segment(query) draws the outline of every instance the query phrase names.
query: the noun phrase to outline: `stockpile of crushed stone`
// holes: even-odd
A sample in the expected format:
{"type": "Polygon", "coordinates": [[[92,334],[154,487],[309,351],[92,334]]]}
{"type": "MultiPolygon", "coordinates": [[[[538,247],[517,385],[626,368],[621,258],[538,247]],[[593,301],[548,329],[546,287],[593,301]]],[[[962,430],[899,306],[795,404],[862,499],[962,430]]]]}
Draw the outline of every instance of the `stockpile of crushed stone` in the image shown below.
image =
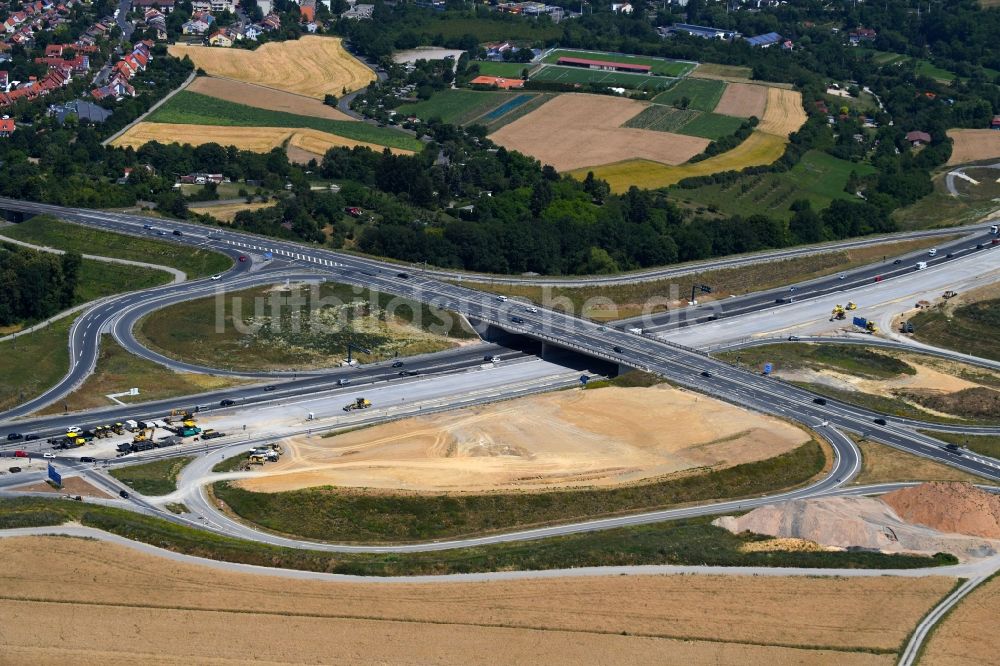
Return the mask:
{"type": "Polygon", "coordinates": [[[750,532],[774,537],[803,539],[827,546],[847,549],[855,548],[892,553],[907,553],[930,555],[940,552],[947,552],[963,559],[989,557],[1000,551],[1000,541],[947,533],[935,529],[906,522],[887,504],[878,499],[863,497],[830,497],[826,498],[797,500],[758,508],[740,517],[722,517],[712,523],[735,533],[750,532]]]}
{"type": "Polygon", "coordinates": [[[932,482],[886,494],[880,498],[907,522],[932,528],[940,531],[981,537],[991,539],[1000,539],[1000,496],[982,490],[968,483],[956,482],[932,482]]]}

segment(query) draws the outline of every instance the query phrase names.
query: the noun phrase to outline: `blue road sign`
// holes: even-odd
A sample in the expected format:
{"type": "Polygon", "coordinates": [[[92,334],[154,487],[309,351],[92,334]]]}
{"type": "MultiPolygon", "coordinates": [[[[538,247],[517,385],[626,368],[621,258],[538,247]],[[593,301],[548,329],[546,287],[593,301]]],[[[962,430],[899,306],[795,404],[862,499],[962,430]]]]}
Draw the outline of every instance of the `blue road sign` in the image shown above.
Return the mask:
{"type": "Polygon", "coordinates": [[[588,375],[583,375],[580,377],[580,381],[582,385],[585,385],[589,382],[589,378],[590,379],[588,375]]]}
{"type": "Polygon", "coordinates": [[[765,375],[770,375],[773,369],[773,364],[769,362],[765,363],[763,371],[765,375]]]}
{"type": "Polygon", "coordinates": [[[57,485],[62,486],[61,475],[56,471],[51,462],[48,465],[48,478],[54,482],[57,485]]]}
{"type": "Polygon", "coordinates": [[[263,256],[266,261],[270,261],[273,257],[273,254],[270,252],[265,252],[263,256]]]}
{"type": "Polygon", "coordinates": [[[854,316],[853,319],[853,325],[862,328],[866,328],[868,323],[866,318],[854,316]]]}

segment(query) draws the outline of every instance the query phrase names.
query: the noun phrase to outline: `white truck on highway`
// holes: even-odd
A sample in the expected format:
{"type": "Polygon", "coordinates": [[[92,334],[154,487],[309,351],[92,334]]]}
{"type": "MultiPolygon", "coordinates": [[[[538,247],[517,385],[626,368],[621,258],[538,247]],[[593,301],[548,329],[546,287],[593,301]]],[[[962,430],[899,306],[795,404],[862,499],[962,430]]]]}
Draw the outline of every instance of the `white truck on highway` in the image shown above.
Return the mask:
{"type": "Polygon", "coordinates": [[[927,268],[927,262],[922,261],[917,263],[915,266],[915,270],[923,270],[927,268]]]}

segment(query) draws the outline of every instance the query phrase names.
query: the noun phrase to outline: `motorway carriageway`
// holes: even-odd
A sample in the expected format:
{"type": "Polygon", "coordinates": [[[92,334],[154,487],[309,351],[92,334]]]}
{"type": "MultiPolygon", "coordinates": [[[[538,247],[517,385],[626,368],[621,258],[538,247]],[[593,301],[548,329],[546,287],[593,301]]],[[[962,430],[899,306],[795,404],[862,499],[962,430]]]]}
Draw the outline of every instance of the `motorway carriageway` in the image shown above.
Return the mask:
{"type": "Polygon", "coordinates": [[[912,434],[902,435],[888,427],[872,425],[879,413],[860,410],[845,413],[833,407],[812,404],[813,393],[738,369],[691,349],[600,325],[555,311],[541,309],[537,312],[512,302],[503,302],[482,292],[426,278],[413,276],[390,263],[271,239],[264,240],[228,230],[216,231],[188,223],[153,221],[144,217],[73,210],[19,202],[30,210],[49,212],[94,226],[141,235],[156,232],[136,227],[145,224],[181,229],[197,243],[212,247],[227,247],[249,252],[270,252],[332,275],[337,281],[374,288],[455,311],[517,333],[612,362],[658,373],[678,384],[767,413],[777,414],[815,426],[824,422],[858,432],[866,431],[882,441],[991,478],[1000,478],[997,468],[971,460],[956,461],[942,450],[927,451],[914,443],[912,434]],[[511,311],[517,311],[520,323],[511,321],[511,311]],[[710,377],[699,377],[701,372],[709,373],[710,377]]]}

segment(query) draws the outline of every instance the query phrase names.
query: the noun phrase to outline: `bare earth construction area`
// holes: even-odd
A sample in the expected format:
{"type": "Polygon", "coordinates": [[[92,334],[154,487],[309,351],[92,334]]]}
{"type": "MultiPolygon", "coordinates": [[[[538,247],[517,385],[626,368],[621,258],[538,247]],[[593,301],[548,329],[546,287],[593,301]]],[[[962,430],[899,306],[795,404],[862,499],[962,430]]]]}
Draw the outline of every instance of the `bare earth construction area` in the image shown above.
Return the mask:
{"type": "Polygon", "coordinates": [[[429,491],[472,491],[610,485],[664,476],[698,468],[720,468],[766,459],[788,452],[810,439],[808,434],[788,423],[663,385],[649,388],[609,388],[563,392],[386,424],[329,438],[298,438],[287,443],[288,452],[279,463],[267,466],[262,474],[239,482],[248,491],[277,492],[324,485],[429,491]]]}
{"type": "Polygon", "coordinates": [[[305,36],[299,39],[264,44],[254,51],[239,49],[226,49],[175,44],[168,48],[169,55],[179,58],[190,57],[196,66],[212,76],[232,79],[320,99],[326,94],[342,95],[344,89],[351,91],[360,89],[376,78],[374,72],[344,50],[340,38],[305,36]]]}
{"type": "Polygon", "coordinates": [[[768,666],[776,664],[889,665],[910,630],[954,585],[950,577],[865,578],[678,576],[607,577],[441,584],[394,583],[385,585],[307,581],[230,572],[186,562],[177,562],[112,544],[65,538],[37,537],[0,539],[0,556],[7,565],[0,574],[6,600],[0,606],[4,657],[15,663],[288,663],[394,663],[493,664],[500,653],[510,663],[735,663],[768,666]]]}
{"type": "Polygon", "coordinates": [[[620,127],[624,123],[644,110],[647,105],[638,101],[608,96],[573,93],[560,95],[529,114],[503,127],[489,138],[502,146],[528,154],[562,171],[638,158],[672,165],[681,164],[704,150],[709,143],[707,139],[657,131],[620,127]]]}

